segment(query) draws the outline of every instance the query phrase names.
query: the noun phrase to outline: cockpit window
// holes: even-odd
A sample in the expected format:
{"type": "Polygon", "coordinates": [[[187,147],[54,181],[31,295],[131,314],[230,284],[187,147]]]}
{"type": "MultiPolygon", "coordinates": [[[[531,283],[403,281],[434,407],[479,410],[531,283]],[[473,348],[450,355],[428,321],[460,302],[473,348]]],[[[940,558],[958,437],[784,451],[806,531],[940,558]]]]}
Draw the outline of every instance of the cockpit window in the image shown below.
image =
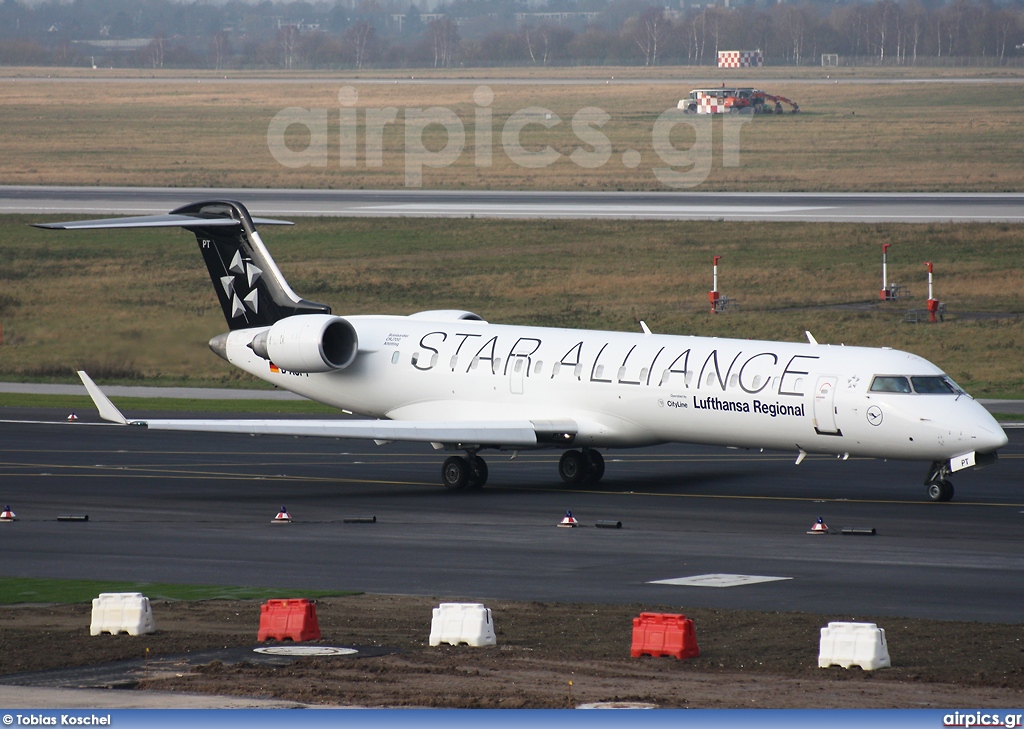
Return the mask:
{"type": "Polygon", "coordinates": [[[910,384],[905,376],[875,376],[870,387],[870,391],[877,392],[911,393],[911,389],[910,384]]]}
{"type": "Polygon", "coordinates": [[[965,393],[958,385],[949,378],[945,376],[917,376],[911,378],[915,392],[923,394],[955,394],[960,395],[965,393]]]}
{"type": "Polygon", "coordinates": [[[923,394],[953,394],[955,391],[946,378],[939,376],[918,376],[910,378],[915,392],[923,394]]]}

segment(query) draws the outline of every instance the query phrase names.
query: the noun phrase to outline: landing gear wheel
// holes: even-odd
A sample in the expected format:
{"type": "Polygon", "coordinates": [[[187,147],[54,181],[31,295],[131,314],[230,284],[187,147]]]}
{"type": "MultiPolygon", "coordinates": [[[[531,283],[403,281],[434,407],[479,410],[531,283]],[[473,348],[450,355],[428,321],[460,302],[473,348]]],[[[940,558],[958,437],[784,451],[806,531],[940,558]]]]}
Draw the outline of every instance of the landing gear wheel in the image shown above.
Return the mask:
{"type": "Polygon", "coordinates": [[[605,472],[605,463],[602,454],[596,450],[587,448],[583,451],[588,463],[588,480],[595,483],[601,480],[605,472]]]}
{"type": "Polygon", "coordinates": [[[452,491],[460,491],[466,488],[470,481],[473,472],[467,459],[461,456],[452,456],[445,460],[442,470],[442,480],[445,487],[452,491]]]}
{"type": "Polygon", "coordinates": [[[589,473],[588,460],[581,451],[574,450],[570,450],[563,453],[559,463],[559,474],[566,483],[572,485],[579,484],[589,473]]]}
{"type": "Polygon", "coordinates": [[[483,488],[487,481],[488,477],[488,468],[486,462],[481,458],[476,455],[468,459],[468,463],[471,471],[471,475],[466,486],[468,490],[478,490],[483,488]]]}
{"type": "Polygon", "coordinates": [[[936,502],[948,502],[953,498],[954,492],[953,484],[947,480],[933,480],[927,484],[927,495],[930,500],[936,502]]]}

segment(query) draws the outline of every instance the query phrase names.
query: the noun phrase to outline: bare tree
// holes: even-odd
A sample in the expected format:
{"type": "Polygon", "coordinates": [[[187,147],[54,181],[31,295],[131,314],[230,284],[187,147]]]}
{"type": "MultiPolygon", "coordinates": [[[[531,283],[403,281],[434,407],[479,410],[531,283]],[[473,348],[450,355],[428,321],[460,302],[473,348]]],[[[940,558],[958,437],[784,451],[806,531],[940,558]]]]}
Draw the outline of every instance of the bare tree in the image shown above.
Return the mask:
{"type": "Polygon", "coordinates": [[[368,58],[371,50],[376,44],[377,38],[374,26],[368,21],[362,20],[349,27],[344,34],[344,40],[352,48],[353,59],[357,69],[361,69],[363,64],[368,58]]]}
{"type": "Polygon", "coordinates": [[[213,59],[216,70],[221,70],[230,51],[229,34],[222,30],[213,34],[210,43],[210,53],[213,59]]]}
{"type": "Polygon", "coordinates": [[[427,27],[427,35],[433,48],[434,58],[434,67],[449,67],[453,64],[460,40],[456,23],[448,17],[430,21],[427,27]]]}
{"type": "Polygon", "coordinates": [[[884,64],[886,46],[891,30],[893,15],[898,11],[893,0],[880,0],[871,8],[872,45],[877,49],[880,64],[884,64]]]}
{"type": "Polygon", "coordinates": [[[293,68],[294,63],[299,42],[300,31],[295,25],[286,25],[278,30],[277,40],[281,53],[281,57],[284,68],[289,70],[293,68]]]}
{"type": "Polygon", "coordinates": [[[645,66],[657,65],[658,44],[668,30],[670,23],[665,17],[663,8],[651,6],[627,21],[627,29],[644,56],[645,66]]]}
{"type": "Polygon", "coordinates": [[[149,59],[153,68],[162,68],[164,61],[164,45],[165,39],[162,34],[157,34],[149,44],[148,49],[149,59]]]}

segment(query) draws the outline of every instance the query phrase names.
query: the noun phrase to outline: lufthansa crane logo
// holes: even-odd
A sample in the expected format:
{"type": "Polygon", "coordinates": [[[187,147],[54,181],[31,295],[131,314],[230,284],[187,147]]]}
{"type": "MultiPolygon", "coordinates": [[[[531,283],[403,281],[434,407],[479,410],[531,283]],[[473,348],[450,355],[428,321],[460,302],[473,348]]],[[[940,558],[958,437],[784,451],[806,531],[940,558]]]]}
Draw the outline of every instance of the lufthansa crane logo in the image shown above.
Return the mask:
{"type": "Polygon", "coordinates": [[[240,251],[236,251],[231,263],[228,267],[228,275],[220,277],[220,282],[226,296],[231,304],[231,314],[232,318],[244,315],[247,308],[254,313],[258,313],[259,306],[258,297],[258,289],[254,286],[260,278],[263,271],[249,260],[244,260],[240,251]]]}
{"type": "Polygon", "coordinates": [[[882,410],[877,406],[870,406],[866,412],[866,416],[869,423],[874,426],[878,426],[882,423],[883,417],[882,410]]]}

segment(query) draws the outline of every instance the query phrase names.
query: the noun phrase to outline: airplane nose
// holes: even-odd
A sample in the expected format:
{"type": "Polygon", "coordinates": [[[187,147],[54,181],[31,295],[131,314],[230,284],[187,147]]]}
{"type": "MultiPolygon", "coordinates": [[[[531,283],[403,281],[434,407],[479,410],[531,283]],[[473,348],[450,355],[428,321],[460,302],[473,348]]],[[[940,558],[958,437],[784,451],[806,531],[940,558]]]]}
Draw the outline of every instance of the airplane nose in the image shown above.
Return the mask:
{"type": "Polygon", "coordinates": [[[997,450],[1007,445],[1008,438],[1005,432],[997,423],[994,432],[984,428],[984,435],[979,438],[984,444],[976,450],[982,451],[997,450]]]}
{"type": "Polygon", "coordinates": [[[987,452],[994,451],[1007,445],[1008,438],[1005,432],[998,423],[987,410],[983,410],[975,421],[973,436],[976,440],[976,452],[987,452]]]}

